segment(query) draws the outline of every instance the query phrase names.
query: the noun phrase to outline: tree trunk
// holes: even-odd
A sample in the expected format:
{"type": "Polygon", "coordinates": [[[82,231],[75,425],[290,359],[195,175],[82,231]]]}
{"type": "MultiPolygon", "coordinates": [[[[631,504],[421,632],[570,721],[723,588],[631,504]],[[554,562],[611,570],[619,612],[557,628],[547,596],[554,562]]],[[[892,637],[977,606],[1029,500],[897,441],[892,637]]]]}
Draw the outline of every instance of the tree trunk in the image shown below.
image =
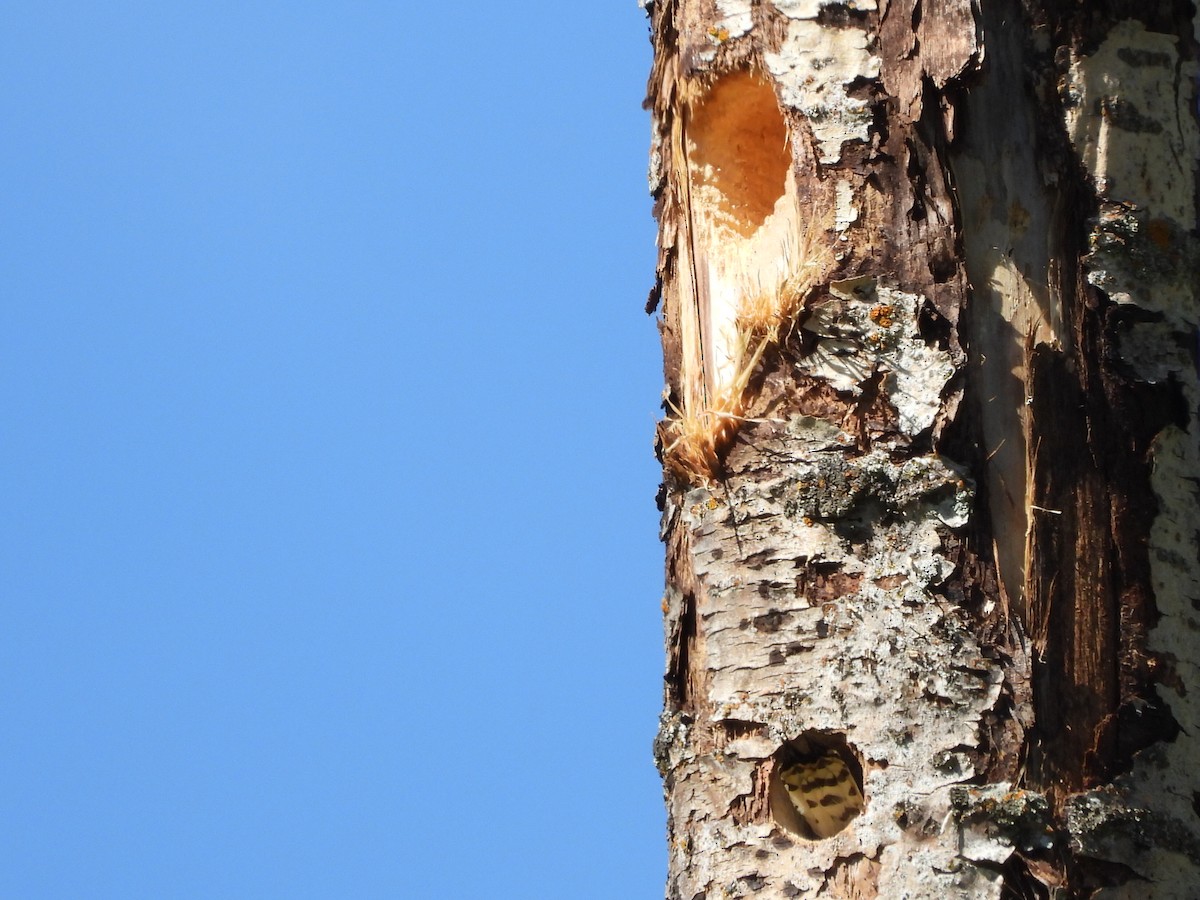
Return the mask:
{"type": "Polygon", "coordinates": [[[657,287],[667,386],[657,448],[666,472],[660,498],[667,555],[665,709],[655,747],[669,809],[669,898],[1200,898],[1200,520],[1196,72],[1198,21],[1191,2],[1024,0],[647,0],[655,55],[648,100],[654,119],[650,178],[660,227],[657,287]]]}

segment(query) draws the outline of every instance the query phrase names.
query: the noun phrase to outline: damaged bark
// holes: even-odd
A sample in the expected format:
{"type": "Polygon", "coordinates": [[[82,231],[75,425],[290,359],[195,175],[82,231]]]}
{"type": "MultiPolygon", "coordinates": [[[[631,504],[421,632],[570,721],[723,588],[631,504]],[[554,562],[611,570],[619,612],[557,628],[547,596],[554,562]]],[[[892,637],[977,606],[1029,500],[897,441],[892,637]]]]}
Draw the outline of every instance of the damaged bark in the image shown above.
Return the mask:
{"type": "Polygon", "coordinates": [[[669,805],[669,898],[1200,897],[1200,454],[1198,352],[1200,245],[1197,235],[1196,11],[1190,2],[1064,4],[1058,0],[647,0],[655,54],[647,102],[653,114],[650,184],[660,228],[657,282],[648,307],[660,307],[666,383],[657,450],[664,465],[662,536],[667,548],[665,707],[654,751],[669,805]]]}

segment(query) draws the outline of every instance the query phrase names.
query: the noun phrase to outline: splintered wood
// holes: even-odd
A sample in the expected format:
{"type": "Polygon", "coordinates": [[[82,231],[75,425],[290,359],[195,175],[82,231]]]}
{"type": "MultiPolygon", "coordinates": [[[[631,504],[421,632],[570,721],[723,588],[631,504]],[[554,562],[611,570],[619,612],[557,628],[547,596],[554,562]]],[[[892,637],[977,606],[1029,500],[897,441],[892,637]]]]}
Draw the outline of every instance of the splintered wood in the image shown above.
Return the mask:
{"type": "Polygon", "coordinates": [[[682,367],[676,415],[664,422],[663,437],[668,464],[682,477],[703,482],[719,473],[719,458],[744,419],[754,377],[765,355],[793,327],[808,291],[830,267],[832,257],[821,219],[802,215],[798,201],[791,140],[772,86],[759,74],[737,69],[709,84],[702,80],[690,86],[671,138],[676,170],[683,173],[683,239],[679,246],[677,295],[683,307],[678,314],[682,367]]]}

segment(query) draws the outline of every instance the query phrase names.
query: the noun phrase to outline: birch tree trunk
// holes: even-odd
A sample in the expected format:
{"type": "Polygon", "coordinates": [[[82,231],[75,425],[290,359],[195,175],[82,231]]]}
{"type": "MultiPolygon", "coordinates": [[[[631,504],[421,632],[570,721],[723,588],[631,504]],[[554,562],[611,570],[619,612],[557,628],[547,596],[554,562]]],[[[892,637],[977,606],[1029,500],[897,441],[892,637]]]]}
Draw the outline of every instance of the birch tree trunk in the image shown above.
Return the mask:
{"type": "Polygon", "coordinates": [[[1012,0],[646,0],[653,37],[651,185],[660,227],[657,287],[667,386],[657,448],[666,472],[660,498],[667,555],[665,708],[655,749],[669,807],[669,898],[1200,898],[1200,436],[1198,432],[1197,19],[1191,2],[1012,0]]]}

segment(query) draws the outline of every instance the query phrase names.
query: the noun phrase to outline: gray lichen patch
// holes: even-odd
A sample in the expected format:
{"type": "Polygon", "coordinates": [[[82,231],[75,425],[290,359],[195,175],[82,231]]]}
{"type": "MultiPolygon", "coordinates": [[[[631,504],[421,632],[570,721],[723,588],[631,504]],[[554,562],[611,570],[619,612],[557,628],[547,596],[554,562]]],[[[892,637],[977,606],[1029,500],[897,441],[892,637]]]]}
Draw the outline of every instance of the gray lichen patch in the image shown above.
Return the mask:
{"type": "Polygon", "coordinates": [[[709,35],[715,45],[742,37],[749,33],[753,24],[753,13],[751,0],[716,0],[716,8],[719,16],[710,28],[709,35]]]}
{"type": "Polygon", "coordinates": [[[1108,787],[1071,797],[1066,804],[1065,820],[1073,851],[1085,856],[1122,862],[1147,878],[1156,876],[1155,859],[1162,856],[1164,852],[1182,854],[1195,865],[1200,866],[1200,843],[1192,826],[1155,808],[1141,804],[1114,788],[1108,787]]]}
{"type": "Polygon", "coordinates": [[[688,724],[679,712],[662,712],[659,719],[659,726],[653,741],[652,750],[656,767],[662,777],[667,778],[671,772],[675,770],[687,752],[688,744],[688,724]]]}
{"type": "Polygon", "coordinates": [[[924,455],[897,462],[881,450],[856,456],[841,450],[814,450],[811,442],[796,442],[794,462],[773,478],[735,476],[723,490],[699,488],[684,497],[684,522],[692,531],[697,574],[708,577],[710,586],[721,589],[737,584],[750,584],[761,597],[784,596],[804,601],[808,564],[837,566],[845,575],[875,582],[900,575],[920,585],[936,585],[951,573],[949,564],[940,553],[942,528],[959,528],[966,524],[973,497],[973,486],[957,465],[941,457],[924,455]]]}
{"type": "Polygon", "coordinates": [[[925,299],[881,284],[871,277],[831,283],[829,297],[813,304],[802,328],[816,338],[815,349],[796,365],[798,370],[811,377],[825,379],[837,390],[857,397],[877,372],[883,375],[884,394],[896,411],[902,433],[916,436],[932,425],[941,406],[943,391],[956,369],[951,353],[924,339],[917,320],[925,299]]]}
{"type": "Polygon", "coordinates": [[[869,51],[872,36],[863,28],[827,28],[816,21],[824,7],[851,6],[859,10],[874,9],[874,2],[843,4],[823,3],[813,0],[775,0],[774,6],[787,20],[786,32],[778,50],[764,54],[765,65],[779,86],[782,103],[805,116],[818,143],[821,162],[828,164],[840,160],[843,143],[850,141],[867,142],[870,136],[871,115],[867,101],[850,96],[849,86],[858,81],[878,78],[881,61],[869,51]]]}
{"type": "Polygon", "coordinates": [[[972,496],[964,475],[958,467],[941,458],[930,456],[915,457],[898,464],[882,451],[874,451],[863,456],[848,459],[841,454],[814,454],[813,458],[789,473],[781,489],[785,514],[803,520],[828,521],[841,530],[869,531],[875,522],[930,515],[952,528],[966,525],[972,496]]]}
{"type": "Polygon", "coordinates": [[[1055,846],[1056,836],[1049,804],[1044,794],[1013,788],[1007,783],[981,786],[961,785],[951,789],[950,798],[955,817],[963,827],[963,855],[970,859],[1002,864],[1015,848],[1027,853],[1049,850],[1055,846]]]}
{"type": "Polygon", "coordinates": [[[1089,282],[1104,291],[1115,302],[1135,306],[1159,315],[1180,330],[1191,329],[1200,317],[1200,300],[1196,288],[1200,281],[1200,254],[1195,241],[1186,231],[1168,219],[1156,216],[1153,211],[1116,203],[1104,203],[1089,237],[1089,253],[1085,258],[1089,282]]]}

